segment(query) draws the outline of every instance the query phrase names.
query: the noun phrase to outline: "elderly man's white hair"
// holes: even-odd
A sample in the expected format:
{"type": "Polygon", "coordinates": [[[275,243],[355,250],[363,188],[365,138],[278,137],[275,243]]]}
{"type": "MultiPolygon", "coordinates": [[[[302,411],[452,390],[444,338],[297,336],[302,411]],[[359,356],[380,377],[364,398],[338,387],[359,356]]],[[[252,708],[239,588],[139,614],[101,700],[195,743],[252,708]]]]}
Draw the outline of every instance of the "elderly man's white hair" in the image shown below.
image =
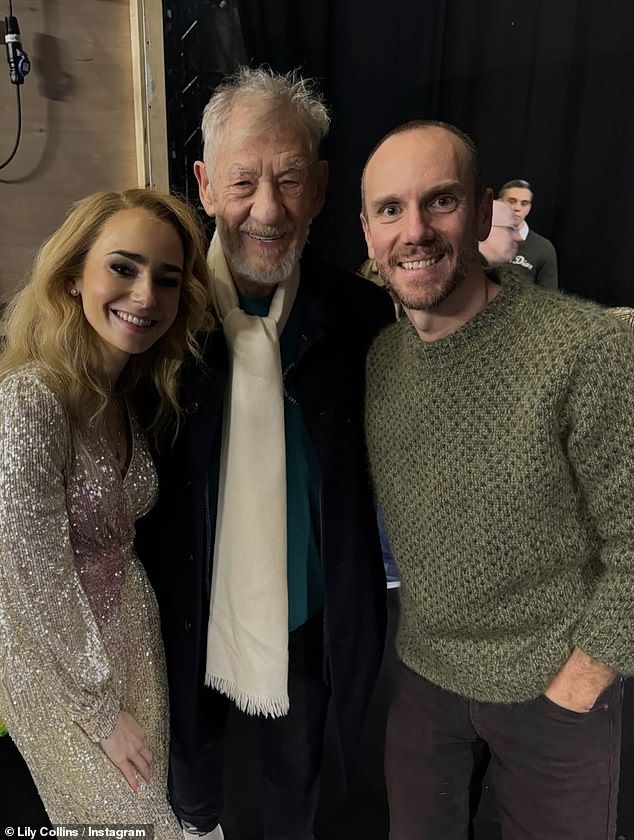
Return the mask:
{"type": "MultiPolygon", "coordinates": [[[[256,68],[242,67],[232,76],[223,81],[214,91],[203,113],[202,130],[204,145],[204,161],[207,166],[213,163],[224,129],[234,107],[246,101],[253,102],[258,112],[269,112],[268,122],[276,123],[278,114],[291,115],[305,128],[311,154],[316,157],[321,142],[327,134],[330,126],[330,117],[320,94],[316,92],[311,81],[303,78],[295,70],[285,74],[277,74],[269,68],[256,68]]],[[[265,130],[269,126],[265,121],[260,127],[265,130]]]]}

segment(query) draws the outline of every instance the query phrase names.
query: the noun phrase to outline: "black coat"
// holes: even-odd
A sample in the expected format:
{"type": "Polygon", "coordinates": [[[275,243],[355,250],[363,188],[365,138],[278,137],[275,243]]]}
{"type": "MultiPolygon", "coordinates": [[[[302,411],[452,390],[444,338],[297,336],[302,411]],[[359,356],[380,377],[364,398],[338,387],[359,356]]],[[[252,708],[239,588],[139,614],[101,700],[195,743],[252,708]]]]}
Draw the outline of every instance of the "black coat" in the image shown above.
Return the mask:
{"type": "MultiPolygon", "coordinates": [[[[378,330],[393,319],[393,307],[387,293],[365,280],[304,256],[301,263],[300,281],[304,296],[300,343],[294,373],[293,390],[301,405],[321,471],[321,521],[320,548],[325,585],[324,638],[326,673],[335,702],[344,765],[350,770],[371,692],[381,663],[385,625],[385,578],[368,471],[363,429],[364,371],[367,348],[378,330]]],[[[185,366],[182,384],[183,423],[175,446],[157,458],[160,483],[159,502],[150,514],[137,524],[137,548],[157,594],[167,658],[172,730],[181,743],[195,745],[204,676],[212,551],[208,503],[212,459],[218,458],[224,391],[228,364],[227,349],[221,328],[208,334],[201,362],[185,366]]]]}

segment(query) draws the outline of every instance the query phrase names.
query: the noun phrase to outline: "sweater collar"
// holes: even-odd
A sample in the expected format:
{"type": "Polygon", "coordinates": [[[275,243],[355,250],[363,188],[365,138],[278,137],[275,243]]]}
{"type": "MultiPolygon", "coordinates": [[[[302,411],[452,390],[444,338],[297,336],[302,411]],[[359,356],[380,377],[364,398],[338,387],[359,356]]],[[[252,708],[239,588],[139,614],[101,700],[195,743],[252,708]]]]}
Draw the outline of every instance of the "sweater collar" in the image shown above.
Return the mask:
{"type": "Polygon", "coordinates": [[[461,360],[465,353],[472,353],[485,346],[505,327],[509,313],[513,310],[526,284],[515,275],[513,271],[504,267],[487,270],[488,275],[501,286],[500,292],[473,318],[450,335],[432,342],[425,342],[420,339],[411,321],[404,317],[398,324],[405,334],[408,345],[421,359],[452,359],[461,360]]]}

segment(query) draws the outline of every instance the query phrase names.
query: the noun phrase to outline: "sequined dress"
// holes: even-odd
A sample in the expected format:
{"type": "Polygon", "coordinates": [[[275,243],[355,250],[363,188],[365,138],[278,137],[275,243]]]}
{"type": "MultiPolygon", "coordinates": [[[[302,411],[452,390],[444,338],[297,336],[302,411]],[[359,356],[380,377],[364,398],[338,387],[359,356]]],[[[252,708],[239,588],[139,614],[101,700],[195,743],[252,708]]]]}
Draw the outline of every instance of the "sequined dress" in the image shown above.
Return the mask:
{"type": "Polygon", "coordinates": [[[134,520],[149,510],[156,495],[156,477],[143,434],[132,417],[132,456],[124,478],[103,439],[92,433],[85,444],[96,466],[90,469],[72,447],[67,417],[59,401],[31,367],[13,374],[0,384],[0,714],[30,769],[52,823],[124,823],[153,824],[156,838],[182,838],[182,833],[166,799],[168,715],[164,659],[156,601],[144,571],[133,550],[134,520]],[[153,754],[153,779],[136,794],[97,743],[112,732],[120,710],[128,711],[146,731],[153,754]]]}

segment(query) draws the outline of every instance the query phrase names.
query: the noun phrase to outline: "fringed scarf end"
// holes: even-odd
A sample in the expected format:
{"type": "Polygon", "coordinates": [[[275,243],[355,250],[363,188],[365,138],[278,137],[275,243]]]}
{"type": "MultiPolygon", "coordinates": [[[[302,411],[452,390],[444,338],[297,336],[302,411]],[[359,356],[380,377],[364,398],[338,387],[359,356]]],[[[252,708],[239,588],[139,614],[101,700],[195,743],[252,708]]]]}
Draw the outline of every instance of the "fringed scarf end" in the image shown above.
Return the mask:
{"type": "Polygon", "coordinates": [[[285,716],[289,710],[289,696],[263,698],[238,689],[233,681],[223,677],[207,674],[205,680],[205,684],[226,696],[234,702],[239,709],[249,715],[275,718],[285,716]]]}

